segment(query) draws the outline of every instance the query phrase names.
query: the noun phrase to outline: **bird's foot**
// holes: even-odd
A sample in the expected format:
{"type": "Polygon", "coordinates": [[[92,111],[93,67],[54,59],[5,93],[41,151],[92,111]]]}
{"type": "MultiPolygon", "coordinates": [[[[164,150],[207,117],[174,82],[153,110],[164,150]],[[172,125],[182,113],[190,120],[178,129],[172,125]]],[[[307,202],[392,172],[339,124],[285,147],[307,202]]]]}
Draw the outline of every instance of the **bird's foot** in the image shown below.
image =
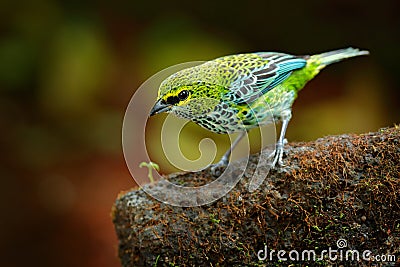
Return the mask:
{"type": "Polygon", "coordinates": [[[212,175],[216,177],[220,176],[223,172],[226,167],[227,167],[229,160],[227,158],[223,157],[218,163],[214,164],[212,164],[210,168],[211,172],[212,175]]]}
{"type": "Polygon", "coordinates": [[[274,153],[271,153],[274,155],[274,159],[271,165],[272,168],[277,169],[280,167],[285,167],[285,165],[282,160],[284,152],[284,145],[288,142],[286,138],[282,141],[284,142],[278,142],[276,145],[276,149],[274,153]]]}

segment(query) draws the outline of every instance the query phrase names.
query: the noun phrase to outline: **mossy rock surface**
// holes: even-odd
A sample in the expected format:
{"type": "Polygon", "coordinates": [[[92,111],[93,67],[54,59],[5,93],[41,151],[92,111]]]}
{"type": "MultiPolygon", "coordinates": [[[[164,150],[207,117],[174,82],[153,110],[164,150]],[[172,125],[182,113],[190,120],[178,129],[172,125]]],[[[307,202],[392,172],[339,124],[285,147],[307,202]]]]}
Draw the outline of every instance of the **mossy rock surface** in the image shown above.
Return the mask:
{"type": "MultiPolygon", "coordinates": [[[[284,160],[286,167],[277,171],[271,171],[259,189],[253,192],[247,190],[248,177],[252,176],[258,155],[253,155],[243,178],[226,196],[209,205],[186,208],[172,206],[161,203],[145,193],[141,188],[119,194],[114,206],[112,215],[119,241],[119,255],[123,266],[279,266],[283,265],[302,266],[394,266],[400,262],[400,129],[396,127],[381,130],[377,132],[358,135],[329,136],[312,142],[287,144],[284,160]],[[326,255],[321,259],[322,250],[337,249],[337,240],[346,241],[342,260],[332,260],[326,255]],[[299,251],[312,250],[316,251],[316,260],[300,261],[291,261],[288,253],[293,250],[299,251]],[[394,255],[396,260],[389,262],[370,262],[362,260],[362,253],[368,250],[373,255],[394,255]],[[358,250],[360,261],[344,259],[347,250],[358,250]],[[259,260],[257,254],[260,250],[264,250],[267,245],[268,255],[265,260],[259,260]],[[283,250],[287,253],[282,256],[288,261],[278,261],[277,250],[283,250]],[[272,250],[276,252],[269,257],[272,250]]],[[[174,175],[165,178],[172,182],[189,186],[200,185],[214,180],[208,169],[200,172],[174,175]]],[[[157,183],[152,187],[157,189],[157,183]]]]}

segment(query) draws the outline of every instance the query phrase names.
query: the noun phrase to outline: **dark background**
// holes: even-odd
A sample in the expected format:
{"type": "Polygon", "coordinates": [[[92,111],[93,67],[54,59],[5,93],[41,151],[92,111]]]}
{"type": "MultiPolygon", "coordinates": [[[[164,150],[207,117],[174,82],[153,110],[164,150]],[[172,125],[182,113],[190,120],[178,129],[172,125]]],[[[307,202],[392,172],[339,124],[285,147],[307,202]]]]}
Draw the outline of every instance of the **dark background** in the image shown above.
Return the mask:
{"type": "Polygon", "coordinates": [[[110,215],[113,202],[120,191],[127,190],[135,185],[125,165],[121,147],[121,128],[125,109],[136,88],[150,76],[168,66],[186,61],[205,60],[228,54],[256,51],[281,51],[297,54],[315,53],[351,46],[369,49],[371,56],[347,61],[327,68],[302,91],[294,106],[294,113],[287,136],[290,141],[311,140],[329,134],[374,131],[400,122],[400,77],[399,73],[400,21],[398,0],[377,2],[348,0],[280,2],[276,1],[174,1],[137,1],[92,5],[74,1],[58,1],[41,0],[32,2],[2,1],[0,5],[0,135],[1,153],[0,173],[1,179],[0,266],[119,266],[117,255],[117,242],[110,215]]]}

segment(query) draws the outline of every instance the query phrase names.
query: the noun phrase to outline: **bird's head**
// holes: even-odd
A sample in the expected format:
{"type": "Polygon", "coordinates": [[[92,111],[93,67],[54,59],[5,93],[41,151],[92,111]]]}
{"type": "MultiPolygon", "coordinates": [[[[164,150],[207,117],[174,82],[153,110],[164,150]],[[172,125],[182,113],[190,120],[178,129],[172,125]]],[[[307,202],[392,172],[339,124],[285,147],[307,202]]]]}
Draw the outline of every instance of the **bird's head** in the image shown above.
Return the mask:
{"type": "Polygon", "coordinates": [[[219,86],[214,85],[203,82],[186,83],[185,85],[176,85],[169,83],[168,79],[161,84],[158,94],[158,97],[156,102],[149,115],[152,116],[163,112],[172,113],[180,117],[192,119],[197,116],[203,115],[213,110],[220,101],[221,90],[220,90],[219,86]]]}

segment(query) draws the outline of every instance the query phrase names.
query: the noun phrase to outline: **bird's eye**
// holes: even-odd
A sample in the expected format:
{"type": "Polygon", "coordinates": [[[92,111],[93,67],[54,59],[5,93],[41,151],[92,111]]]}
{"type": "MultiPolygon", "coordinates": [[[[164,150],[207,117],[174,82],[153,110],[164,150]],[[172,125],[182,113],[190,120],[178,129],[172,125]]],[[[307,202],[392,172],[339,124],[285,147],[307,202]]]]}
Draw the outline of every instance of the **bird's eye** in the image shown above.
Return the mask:
{"type": "Polygon", "coordinates": [[[178,95],[178,96],[181,101],[186,99],[189,95],[189,92],[186,90],[182,90],[178,95]]]}

